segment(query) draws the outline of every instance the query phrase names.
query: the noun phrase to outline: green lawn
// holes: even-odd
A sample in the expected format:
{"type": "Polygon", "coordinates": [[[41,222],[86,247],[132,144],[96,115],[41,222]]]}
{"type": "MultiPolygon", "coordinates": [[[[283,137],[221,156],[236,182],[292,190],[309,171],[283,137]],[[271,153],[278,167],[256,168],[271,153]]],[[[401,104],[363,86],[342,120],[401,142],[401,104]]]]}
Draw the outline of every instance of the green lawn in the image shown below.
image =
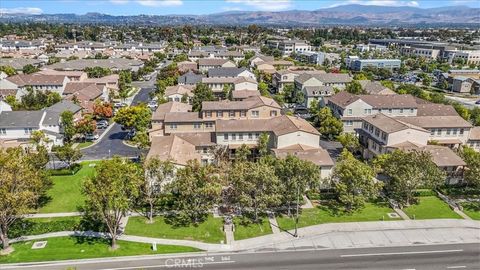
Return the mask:
{"type": "MultiPolygon", "coordinates": [[[[367,203],[364,208],[351,214],[343,213],[336,214],[330,209],[325,206],[319,206],[315,208],[307,209],[303,209],[299,217],[298,227],[304,227],[318,224],[327,223],[349,222],[368,221],[395,220],[399,219],[390,219],[387,214],[395,211],[386,204],[374,203],[367,203]]],[[[284,215],[277,217],[277,221],[281,229],[286,230],[294,229],[295,223],[295,218],[284,215]]]]}
{"type": "Polygon", "coordinates": [[[78,144],[77,148],[80,149],[87,147],[93,144],[93,142],[91,141],[84,141],[86,142],[82,142],[78,144]]]}
{"type": "Polygon", "coordinates": [[[463,208],[463,212],[469,216],[471,218],[475,220],[480,220],[480,203],[478,202],[465,202],[461,204],[463,208]]]}
{"type": "Polygon", "coordinates": [[[411,218],[420,219],[429,219],[452,218],[462,218],[452,210],[450,208],[447,203],[446,203],[439,198],[435,196],[427,196],[425,197],[419,197],[419,203],[408,207],[403,209],[406,214],[411,218]]]}
{"type": "Polygon", "coordinates": [[[13,244],[15,251],[9,255],[5,256],[0,256],[0,263],[8,263],[31,262],[43,261],[62,260],[79,259],[124,256],[157,254],[168,253],[191,252],[199,251],[198,249],[190,247],[180,246],[157,245],[157,252],[153,251],[150,244],[139,243],[123,241],[118,241],[120,248],[114,251],[109,250],[109,241],[105,239],[78,237],[58,237],[45,239],[48,242],[45,248],[33,250],[31,248],[34,241],[21,242],[13,244]]]}
{"type": "Polygon", "coordinates": [[[39,213],[49,213],[70,212],[74,212],[78,211],[78,206],[83,206],[84,198],[81,192],[83,180],[88,177],[93,175],[95,167],[89,166],[90,163],[82,163],[83,165],[82,169],[78,171],[75,175],[59,176],[52,176],[53,186],[47,193],[51,200],[39,209],[39,213]]]}
{"type": "Polygon", "coordinates": [[[234,236],[235,240],[247,239],[248,238],[256,237],[272,233],[271,227],[268,218],[263,218],[261,223],[243,222],[242,223],[242,218],[235,218],[234,221],[235,227],[234,236]]]}
{"type": "Polygon", "coordinates": [[[220,243],[221,240],[225,241],[225,238],[223,230],[223,219],[219,218],[213,218],[213,216],[209,216],[205,222],[201,223],[196,226],[192,225],[186,226],[174,226],[166,223],[165,219],[160,216],[154,218],[154,223],[150,224],[146,223],[147,219],[144,217],[130,217],[124,234],[130,235],[145,236],[150,237],[172,239],[192,240],[211,243],[220,243]]]}

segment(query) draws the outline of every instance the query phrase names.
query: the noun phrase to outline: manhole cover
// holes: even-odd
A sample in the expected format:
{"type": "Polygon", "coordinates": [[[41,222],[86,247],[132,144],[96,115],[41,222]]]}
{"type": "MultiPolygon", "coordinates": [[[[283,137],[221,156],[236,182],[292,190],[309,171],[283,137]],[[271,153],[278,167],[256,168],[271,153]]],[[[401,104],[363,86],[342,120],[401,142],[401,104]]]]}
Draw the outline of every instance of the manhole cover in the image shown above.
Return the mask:
{"type": "Polygon", "coordinates": [[[37,241],[39,242],[34,242],[31,249],[42,249],[46,247],[47,243],[47,241],[37,241]]]}
{"type": "Polygon", "coordinates": [[[400,217],[397,213],[393,212],[391,213],[386,214],[390,217],[388,218],[400,218],[400,217]]]}

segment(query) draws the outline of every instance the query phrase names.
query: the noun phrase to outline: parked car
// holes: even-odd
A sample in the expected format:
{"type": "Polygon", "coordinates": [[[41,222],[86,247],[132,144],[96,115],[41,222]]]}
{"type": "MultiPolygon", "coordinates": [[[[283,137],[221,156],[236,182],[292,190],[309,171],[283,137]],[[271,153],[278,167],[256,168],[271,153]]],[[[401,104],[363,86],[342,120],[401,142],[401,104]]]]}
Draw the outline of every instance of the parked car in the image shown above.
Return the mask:
{"type": "Polygon", "coordinates": [[[98,139],[99,138],[98,134],[86,134],[85,136],[85,140],[88,141],[93,141],[98,139]]]}
{"type": "Polygon", "coordinates": [[[158,103],[156,101],[152,101],[148,103],[147,106],[148,107],[153,110],[154,108],[155,110],[158,106],[158,103]]]}
{"type": "Polygon", "coordinates": [[[109,125],[108,121],[104,120],[101,120],[97,122],[96,125],[97,129],[106,129],[109,125]]]}
{"type": "Polygon", "coordinates": [[[480,105],[480,100],[479,100],[475,102],[475,104],[480,105]]]}

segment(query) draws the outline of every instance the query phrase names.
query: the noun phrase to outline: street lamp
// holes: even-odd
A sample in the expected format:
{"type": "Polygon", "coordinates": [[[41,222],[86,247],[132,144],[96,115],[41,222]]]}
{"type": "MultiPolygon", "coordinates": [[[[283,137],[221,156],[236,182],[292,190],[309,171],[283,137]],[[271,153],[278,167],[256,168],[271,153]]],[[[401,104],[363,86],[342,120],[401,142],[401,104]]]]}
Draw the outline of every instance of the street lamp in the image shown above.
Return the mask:
{"type": "Polygon", "coordinates": [[[295,224],[295,228],[294,237],[298,237],[298,228],[299,212],[299,202],[300,188],[297,181],[296,185],[297,189],[297,196],[296,211],[295,224]]]}

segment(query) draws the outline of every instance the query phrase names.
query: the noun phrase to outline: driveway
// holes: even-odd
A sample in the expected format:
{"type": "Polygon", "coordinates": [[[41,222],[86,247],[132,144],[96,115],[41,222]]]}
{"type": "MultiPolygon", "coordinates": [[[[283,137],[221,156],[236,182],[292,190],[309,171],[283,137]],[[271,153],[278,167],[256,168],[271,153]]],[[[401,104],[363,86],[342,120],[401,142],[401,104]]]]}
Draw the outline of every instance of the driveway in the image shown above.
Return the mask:
{"type": "MultiPolygon", "coordinates": [[[[128,132],[122,130],[120,125],[114,123],[112,127],[101,138],[96,144],[82,150],[81,151],[83,155],[82,160],[98,160],[111,158],[113,156],[132,157],[136,157],[140,155],[141,151],[135,147],[132,147],[125,144],[123,142],[128,132]]],[[[148,81],[149,87],[142,88],[133,99],[132,106],[143,102],[145,103],[149,102],[150,98],[149,93],[155,91],[154,82],[155,84],[155,79],[148,81]]]]}

